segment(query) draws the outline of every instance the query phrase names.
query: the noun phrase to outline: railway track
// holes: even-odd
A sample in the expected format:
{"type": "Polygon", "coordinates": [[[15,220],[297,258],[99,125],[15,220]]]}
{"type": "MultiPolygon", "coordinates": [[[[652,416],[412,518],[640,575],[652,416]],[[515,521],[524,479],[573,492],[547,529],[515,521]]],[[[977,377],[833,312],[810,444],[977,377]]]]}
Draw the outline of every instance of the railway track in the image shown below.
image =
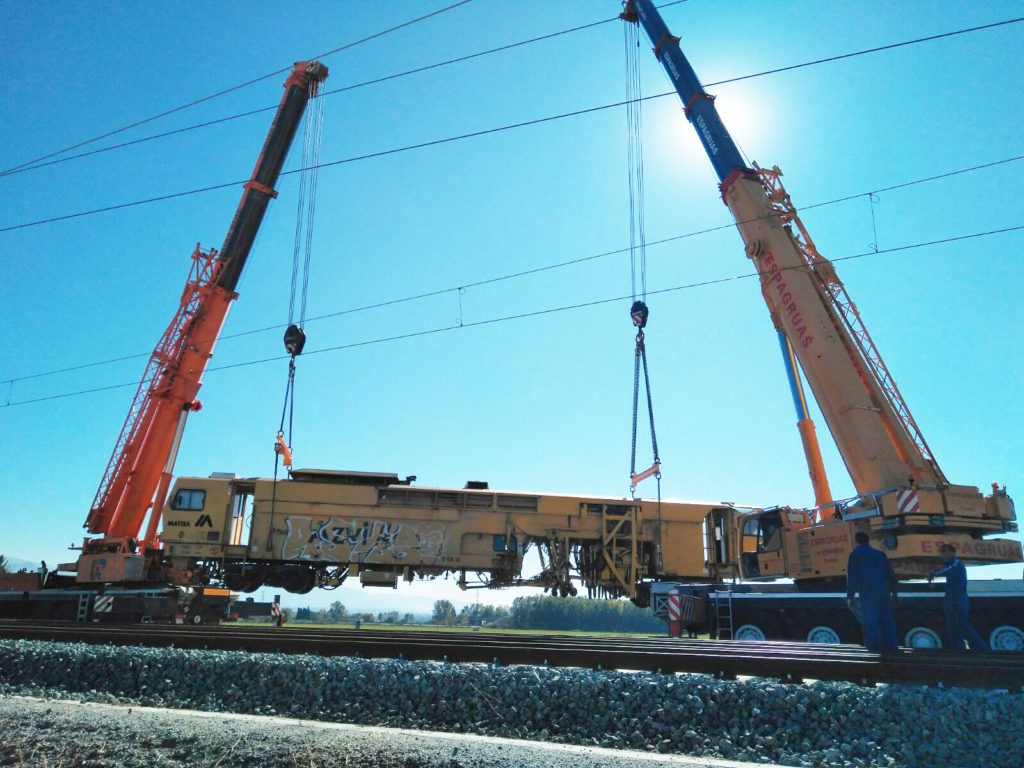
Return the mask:
{"type": "Polygon", "coordinates": [[[998,689],[1024,692],[1024,653],[961,654],[921,649],[904,649],[894,656],[881,657],[858,646],[776,642],[743,642],[633,637],[594,637],[552,634],[534,635],[403,630],[399,631],[256,627],[193,627],[174,625],[118,625],[0,621],[0,638],[261,652],[308,653],[329,656],[357,655],[370,658],[541,665],[711,674],[719,677],[754,676],[797,682],[812,679],[855,682],[863,684],[894,683],[998,689]]]}

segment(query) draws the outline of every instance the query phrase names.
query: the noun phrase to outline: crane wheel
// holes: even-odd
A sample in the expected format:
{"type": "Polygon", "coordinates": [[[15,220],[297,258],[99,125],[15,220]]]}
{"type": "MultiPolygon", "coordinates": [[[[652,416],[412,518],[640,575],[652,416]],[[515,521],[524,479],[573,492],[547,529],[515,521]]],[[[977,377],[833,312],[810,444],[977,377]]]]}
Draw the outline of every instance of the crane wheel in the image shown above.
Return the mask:
{"type": "Polygon", "coordinates": [[[919,626],[915,626],[906,633],[904,641],[905,646],[911,648],[942,648],[942,643],[941,638],[937,632],[927,627],[919,626]]]}
{"type": "Polygon", "coordinates": [[[813,627],[808,633],[807,638],[807,642],[811,643],[834,644],[839,644],[841,641],[839,634],[836,630],[828,626],[821,625],[813,627]]]}
{"type": "Polygon", "coordinates": [[[1017,627],[1008,625],[998,627],[991,632],[989,640],[990,647],[994,651],[1003,651],[1020,652],[1024,651],[1024,631],[1017,627]]]}
{"type": "Polygon", "coordinates": [[[736,629],[732,639],[739,641],[756,641],[758,642],[766,640],[766,634],[761,628],[753,624],[745,624],[736,629]]]}

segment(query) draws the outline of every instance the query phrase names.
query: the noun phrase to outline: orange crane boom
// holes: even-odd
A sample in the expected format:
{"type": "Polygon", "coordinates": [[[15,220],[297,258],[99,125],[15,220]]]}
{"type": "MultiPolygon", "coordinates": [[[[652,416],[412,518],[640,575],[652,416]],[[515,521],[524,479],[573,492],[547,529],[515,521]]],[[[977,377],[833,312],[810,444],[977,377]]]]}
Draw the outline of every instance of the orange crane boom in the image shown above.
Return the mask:
{"type": "Polygon", "coordinates": [[[278,195],[274,188],[309,100],[316,95],[329,70],[318,61],[300,61],[294,66],[250,180],[246,184],[221,250],[195,248],[188,278],[176,313],[152,354],[84,525],[91,534],[102,534],[102,539],[86,539],[78,570],[78,581],[134,580],[112,555],[133,556],[137,549],[158,550],[157,530],[188,413],[202,408],[197,398],[203,376],[231,304],[238,295],[235,290],[270,200],[278,195]],[[142,529],[148,513],[150,519],[143,535],[142,529]]]}

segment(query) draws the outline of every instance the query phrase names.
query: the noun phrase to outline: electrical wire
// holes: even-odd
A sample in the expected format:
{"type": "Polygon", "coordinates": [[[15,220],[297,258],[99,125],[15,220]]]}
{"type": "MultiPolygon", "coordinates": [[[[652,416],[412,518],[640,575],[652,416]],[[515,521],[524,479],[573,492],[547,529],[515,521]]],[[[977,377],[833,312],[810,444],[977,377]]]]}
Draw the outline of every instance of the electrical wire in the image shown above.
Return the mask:
{"type": "MultiPolygon", "coordinates": [[[[625,247],[549,264],[448,287],[345,309],[307,318],[306,322],[320,321],[443,295],[466,289],[479,287],[589,262],[630,252],[630,247],[625,247]]],[[[1024,154],[959,169],[829,200],[800,206],[802,212],[900,189],[1023,160],[1024,154]]],[[[0,383],[14,383],[66,373],[135,359],[148,358],[152,353],[147,351],[15,377],[3,378],[0,383]]],[[[646,246],[658,246],[681,240],[731,229],[737,226],[737,222],[732,221],[723,224],[647,242],[646,246]]],[[[291,323],[280,323],[219,336],[218,342],[285,328],[291,323]]],[[[755,220],[747,220],[738,224],[750,223],[755,220]]]]}
{"type": "MultiPolygon", "coordinates": [[[[734,77],[704,84],[706,88],[714,87],[859,56],[1022,22],[1024,17],[1003,21],[900,42],[734,77]]],[[[276,109],[274,105],[215,119],[55,160],[29,165],[25,164],[0,172],[0,177],[11,175],[94,155],[262,113],[276,109]]],[[[615,17],[452,59],[324,92],[322,96],[332,95],[465,61],[593,27],[619,19],[615,17]]],[[[662,98],[675,95],[675,91],[668,91],[647,98],[662,98]]],[[[664,8],[687,0],[677,0],[657,7],[664,8]]],[[[623,105],[613,104],[604,108],[610,108],[623,105]]],[[[578,113],[568,113],[565,117],[573,116],[578,113]]],[[[75,146],[81,146],[99,138],[75,146]]],[[[55,154],[75,148],[71,147],[55,154]]],[[[200,189],[196,193],[209,190],[200,189]]]]}
{"type": "MultiPolygon", "coordinates": [[[[304,352],[304,356],[309,356],[354,349],[396,341],[412,339],[454,331],[485,326],[604,305],[630,299],[630,294],[612,297],[463,323],[331,346],[304,352]]],[[[881,249],[815,262],[819,264],[829,261],[835,263],[857,260],[867,257],[908,251],[1024,230],[1024,224],[881,249]]],[[[755,271],[689,283],[662,289],[648,290],[649,295],[660,295],[723,284],[758,277],[766,273],[755,271]]],[[[138,385],[138,380],[11,402],[0,408],[32,404],[138,385]]],[[[289,359],[289,355],[278,355],[270,357],[206,368],[206,373],[241,368],[289,359]]],[[[779,269],[782,271],[806,269],[806,264],[779,269]]]]}
{"type": "MultiPolygon", "coordinates": [[[[142,119],[92,138],[9,168],[0,173],[2,175],[30,166],[39,161],[48,159],[72,150],[95,142],[192,107],[273,77],[290,71],[293,67],[289,66],[249,80],[152,116],[142,119]]],[[[431,18],[471,2],[471,0],[459,0],[450,5],[335,48],[311,58],[320,59],[357,46],[431,18]]]]}
{"type": "MultiPolygon", "coordinates": [[[[619,20],[618,15],[609,18],[546,34],[485,50],[379,77],[331,90],[324,91],[321,96],[334,95],[467,61],[596,27],[619,20]]],[[[29,171],[174,135],[266,112],[276,110],[277,104],[207,121],[66,157],[32,164],[27,167],[20,166],[0,172],[0,177],[29,171]]],[[[675,0],[655,7],[662,9],[683,3],[689,0],[675,0]]],[[[62,151],[70,151],[70,147],[62,151]]]]}

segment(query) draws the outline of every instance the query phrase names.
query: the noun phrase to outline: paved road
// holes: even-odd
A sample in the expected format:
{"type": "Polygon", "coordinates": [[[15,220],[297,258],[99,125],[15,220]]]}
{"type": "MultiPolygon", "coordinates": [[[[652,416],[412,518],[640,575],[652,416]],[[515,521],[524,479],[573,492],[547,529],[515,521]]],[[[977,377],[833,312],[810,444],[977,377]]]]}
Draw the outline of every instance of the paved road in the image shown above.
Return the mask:
{"type": "Polygon", "coordinates": [[[0,697],[0,765],[33,768],[39,766],[125,768],[200,768],[264,767],[269,768],[326,768],[331,765],[352,768],[522,768],[537,766],[566,768],[754,768],[755,764],[487,737],[294,720],[280,718],[135,707],[17,697],[0,697]]]}

